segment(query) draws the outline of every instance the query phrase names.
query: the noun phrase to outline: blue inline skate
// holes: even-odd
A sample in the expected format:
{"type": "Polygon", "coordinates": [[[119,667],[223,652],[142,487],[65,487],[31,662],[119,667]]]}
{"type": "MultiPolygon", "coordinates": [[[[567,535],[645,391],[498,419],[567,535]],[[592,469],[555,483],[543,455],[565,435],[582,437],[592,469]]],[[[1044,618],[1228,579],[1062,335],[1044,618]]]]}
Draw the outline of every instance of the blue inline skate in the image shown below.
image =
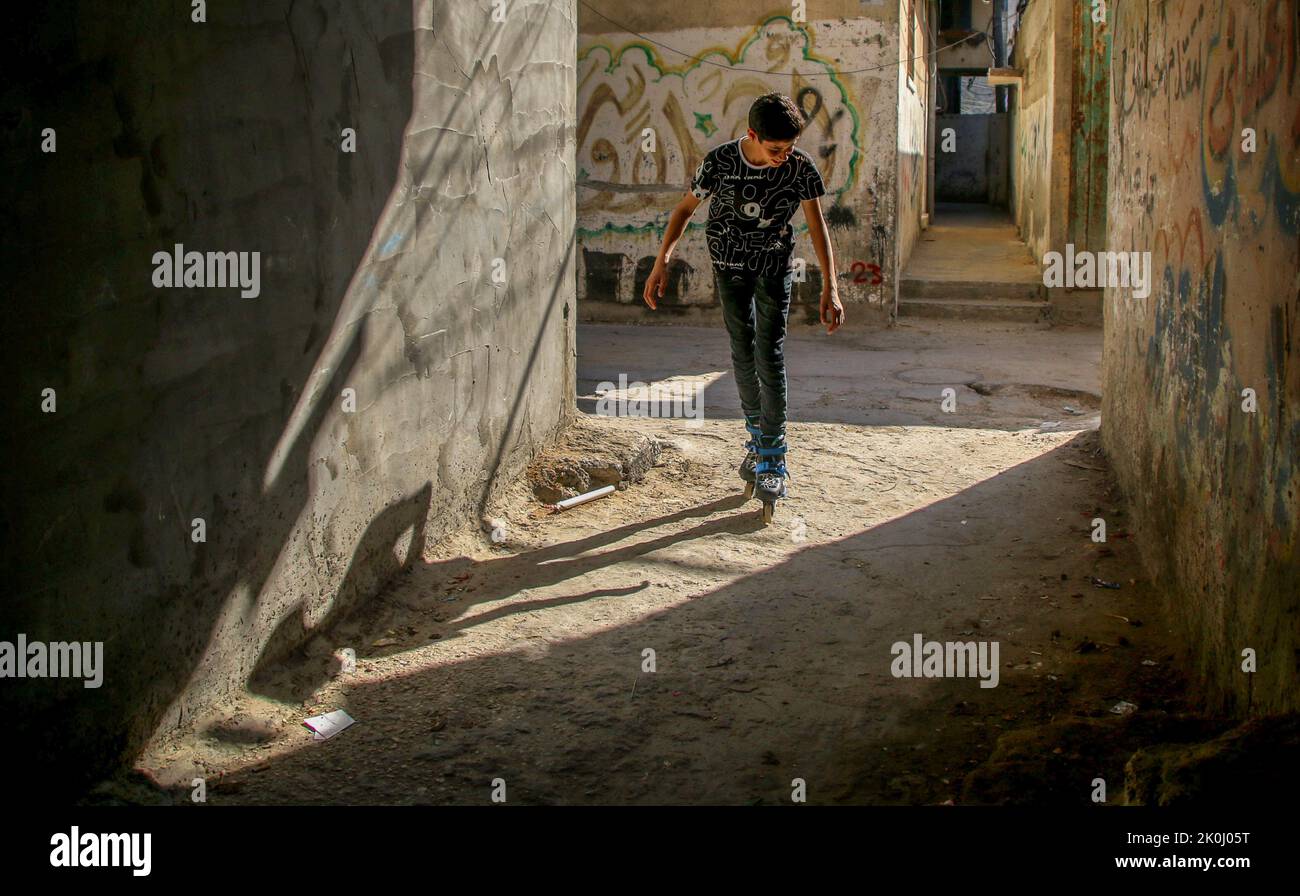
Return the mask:
{"type": "Polygon", "coordinates": [[[755,478],[754,494],[763,504],[762,517],[764,525],[772,523],[775,507],[778,500],[788,495],[786,480],[790,477],[784,461],[787,450],[784,434],[773,436],[759,435],[755,448],[759,459],[755,467],[755,478]]]}
{"type": "Polygon", "coordinates": [[[745,426],[751,438],[745,443],[746,455],[738,469],[739,476],[744,482],[744,498],[749,499],[754,495],[756,476],[755,470],[758,462],[757,447],[758,440],[761,436],[761,431],[757,424],[757,418],[746,417],[745,426]]]}

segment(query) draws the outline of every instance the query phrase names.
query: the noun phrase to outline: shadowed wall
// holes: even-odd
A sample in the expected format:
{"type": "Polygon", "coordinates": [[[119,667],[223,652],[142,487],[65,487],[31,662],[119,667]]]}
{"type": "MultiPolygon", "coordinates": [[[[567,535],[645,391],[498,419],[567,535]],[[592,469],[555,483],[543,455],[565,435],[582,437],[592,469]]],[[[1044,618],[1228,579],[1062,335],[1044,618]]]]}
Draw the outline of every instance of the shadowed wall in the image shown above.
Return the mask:
{"type": "Polygon", "coordinates": [[[187,1],[144,0],[129,4],[71,2],[7,15],[1,120],[6,177],[0,187],[7,314],[3,348],[9,435],[2,507],[5,597],[0,639],[104,641],[104,684],[96,691],[69,680],[0,680],[33,785],[48,793],[74,790],[128,758],[157,730],[195,723],[216,700],[239,692],[275,634],[274,651],[290,649],[329,616],[343,615],[438,537],[480,512],[492,486],[512,476],[561,424],[573,399],[574,37],[573,0],[516,0],[502,23],[492,21],[492,3],[214,0],[198,24],[187,1]],[[157,288],[153,255],[180,243],[186,250],[260,253],[260,296],[244,298],[236,288],[157,288]],[[55,129],[57,152],[41,152],[45,128],[55,129]],[[57,393],[55,413],[42,412],[42,389],[57,393]],[[206,542],[191,539],[195,518],[204,520],[206,542]],[[355,152],[344,152],[345,127],[355,130],[355,152]]]}
{"type": "Polygon", "coordinates": [[[1300,457],[1300,148],[1300,28],[1296,1],[1243,3],[1121,4],[1113,5],[1107,249],[1151,253],[1151,295],[1141,300],[1124,288],[1106,289],[1103,434],[1105,447],[1135,510],[1146,561],[1171,602],[1208,693],[1221,706],[1242,712],[1300,708],[1300,483],[1295,478],[1300,457]],[[1257,672],[1244,673],[1242,651],[1255,651],[1257,672]],[[1248,410],[1245,389],[1254,390],[1256,410],[1248,410]]]}

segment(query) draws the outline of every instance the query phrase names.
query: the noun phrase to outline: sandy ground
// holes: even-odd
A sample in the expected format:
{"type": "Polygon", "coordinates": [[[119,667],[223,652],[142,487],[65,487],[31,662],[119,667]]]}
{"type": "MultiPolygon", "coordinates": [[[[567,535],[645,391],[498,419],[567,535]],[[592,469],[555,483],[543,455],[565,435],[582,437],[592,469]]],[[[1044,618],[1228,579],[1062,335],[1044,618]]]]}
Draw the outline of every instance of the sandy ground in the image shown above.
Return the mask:
{"type": "Polygon", "coordinates": [[[443,543],[311,650],[251,685],[247,698],[199,734],[157,743],[138,763],[154,779],[187,794],[191,777],[206,777],[209,803],[487,804],[499,778],[509,803],[789,803],[800,778],[809,803],[1087,802],[1096,776],[1119,790],[1125,754],[1066,740],[1035,745],[1052,774],[1025,765],[1019,778],[988,774],[1000,738],[1079,718],[1102,728],[1123,721],[1111,708],[1127,700],[1146,713],[1181,709],[1182,690],[1168,628],[1143,575],[1098,443],[1100,331],[943,322],[863,334],[793,330],[787,346],[791,379],[791,496],[764,528],[756,501],[744,502],[736,472],[744,439],[722,333],[715,329],[588,325],[580,329],[579,408],[591,410],[602,380],[687,381],[705,385],[705,421],[586,416],[552,456],[575,456],[634,431],[662,440],[661,461],[642,481],[579,509],[549,514],[520,482],[494,508],[499,542],[475,528],[443,543]],[[924,640],[998,642],[999,685],[983,689],[976,678],[900,678],[891,674],[893,643],[924,640]],[[328,742],[313,742],[303,718],[345,708],[358,723],[328,742]],[[339,674],[322,644],[356,649],[356,672],[339,674]],[[1107,520],[1107,543],[1090,539],[1094,517],[1107,520]],[[943,388],[954,389],[956,414],[940,408],[943,388]]]}

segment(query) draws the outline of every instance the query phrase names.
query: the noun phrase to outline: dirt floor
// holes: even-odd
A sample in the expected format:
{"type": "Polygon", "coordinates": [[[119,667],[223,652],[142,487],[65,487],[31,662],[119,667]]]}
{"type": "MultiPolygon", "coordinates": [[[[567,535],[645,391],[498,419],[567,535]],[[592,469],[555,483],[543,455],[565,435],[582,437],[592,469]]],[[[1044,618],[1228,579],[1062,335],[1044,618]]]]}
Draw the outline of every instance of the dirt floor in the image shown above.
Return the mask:
{"type": "Polygon", "coordinates": [[[506,490],[493,510],[494,532],[469,529],[438,546],[371,603],[250,688],[247,698],[196,735],[157,742],[138,766],[184,802],[193,776],[206,778],[209,803],[486,804],[500,778],[509,803],[664,803],[789,804],[798,778],[810,803],[1089,803],[1099,777],[1118,800],[1129,756],[1186,706],[1171,635],[1142,569],[1098,440],[1100,331],[943,322],[857,335],[796,328],[787,343],[791,380],[791,494],[765,528],[735,473],[744,441],[723,336],[718,329],[589,325],[580,330],[579,408],[589,412],[617,379],[700,383],[705,395],[705,420],[582,416],[565,443],[538,460],[534,473],[631,452],[653,439],[660,455],[643,478],[590,505],[550,513],[522,480],[506,490]],[[891,675],[892,644],[924,640],[998,642],[999,685],[982,689],[977,678],[908,678],[891,675]],[[358,723],[327,742],[314,742],[301,720],[341,707],[358,723]],[[354,648],[356,672],[340,674],[333,650],[354,648]],[[1106,543],[1090,538],[1097,517],[1106,520],[1106,543]],[[956,413],[941,408],[943,388],[954,389],[956,413]]]}

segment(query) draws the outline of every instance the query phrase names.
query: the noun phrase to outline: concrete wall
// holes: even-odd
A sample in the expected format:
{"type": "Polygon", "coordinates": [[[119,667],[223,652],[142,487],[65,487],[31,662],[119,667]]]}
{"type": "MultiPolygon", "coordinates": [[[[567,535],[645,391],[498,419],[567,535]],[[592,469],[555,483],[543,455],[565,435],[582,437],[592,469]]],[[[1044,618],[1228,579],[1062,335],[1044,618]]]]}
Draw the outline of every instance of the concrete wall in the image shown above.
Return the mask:
{"type": "Polygon", "coordinates": [[[1012,65],[1023,73],[1023,82],[1014,90],[1015,98],[1012,104],[1011,210],[1019,232],[1036,258],[1053,249],[1063,251],[1068,218],[1071,135],[1072,12],[1084,9],[1070,0],[1041,0],[1028,5],[1021,19],[1012,57],[1012,65]]]}
{"type": "Polygon", "coordinates": [[[991,36],[993,32],[994,2],[970,1],[971,21],[969,28],[949,28],[938,32],[938,47],[948,47],[935,54],[939,69],[986,69],[995,65],[992,52],[993,42],[991,36]],[[959,42],[956,46],[947,46],[959,42]]]}
{"type": "Polygon", "coordinates": [[[1073,68],[1072,97],[1074,108],[1071,120],[1070,196],[1068,239],[1078,250],[1103,251],[1106,234],[1106,214],[1108,173],[1110,36],[1106,21],[1095,22],[1090,8],[1076,9],[1072,19],[1072,39],[1075,47],[1073,68]]]}
{"type": "Polygon", "coordinates": [[[936,198],[940,201],[965,202],[984,202],[1005,207],[1008,193],[1008,113],[938,115],[936,126],[939,149],[943,144],[945,130],[952,129],[955,146],[954,152],[936,152],[936,198]]]}
{"type": "Polygon", "coordinates": [[[1123,288],[1106,290],[1103,433],[1105,447],[1133,507],[1144,556],[1193,649],[1198,672],[1213,700],[1236,710],[1295,710],[1300,703],[1300,479],[1300,160],[1300,34],[1297,1],[1236,0],[1230,3],[1111,4],[1112,54],[1109,159],[1108,248],[1152,253],[1153,289],[1144,301],[1123,288]],[[1242,650],[1257,651],[1258,672],[1242,673],[1242,650]],[[1255,389],[1258,411],[1243,411],[1242,390],[1255,389]],[[1256,151],[1243,151],[1243,130],[1255,131],[1256,151]]]}
{"type": "MultiPolygon", "coordinates": [[[[807,5],[808,22],[792,22],[790,4],[760,7],[738,0],[699,5],[608,0],[599,8],[612,22],[583,7],[579,8],[578,94],[580,111],[577,156],[579,234],[578,283],[580,311],[586,319],[680,320],[717,312],[711,268],[703,236],[707,207],[698,211],[675,255],[667,294],[657,313],[645,309],[639,295],[660,243],[664,224],[703,155],[716,145],[744,134],[749,104],[760,94],[779,89],[799,101],[814,120],[799,144],[813,155],[828,185],[822,205],[832,229],[843,299],[860,306],[854,320],[881,323],[890,320],[894,302],[898,44],[898,1],[827,0],[807,5]],[[648,126],[656,132],[656,152],[642,151],[642,131],[648,126]]],[[[796,300],[807,304],[790,319],[814,318],[822,280],[801,214],[796,213],[796,255],[808,261],[808,281],[796,287],[796,300]]]]}
{"type": "Polygon", "coordinates": [[[990,115],[988,127],[988,148],[986,160],[986,169],[988,181],[988,202],[992,205],[1007,208],[1009,204],[1011,185],[1010,177],[1011,139],[1011,115],[1005,112],[990,115]]]}
{"type": "Polygon", "coordinates": [[[355,3],[344,0],[209,3],[207,23],[191,23],[189,3],[142,0],[104,15],[101,3],[23,13],[6,33],[4,229],[0,260],[12,289],[3,347],[11,457],[4,467],[3,523],[5,599],[0,638],[104,641],[106,673],[100,690],[56,680],[4,681],[8,743],[22,745],[24,777],[49,793],[80,785],[132,753],[156,729],[197,722],[215,699],[240,692],[257,665],[352,609],[432,541],[478,512],[491,486],[512,476],[561,423],[573,396],[575,25],[573,0],[516,0],[503,23],[493,23],[490,2],[355,3]],[[233,289],[154,288],[152,254],[178,243],[188,250],[261,252],[261,295],[247,299],[233,289]],[[45,127],[57,130],[57,153],[38,151],[45,127]],[[42,389],[57,389],[57,412],[41,413],[42,389]],[[339,151],[345,127],[357,130],[356,153],[339,151]],[[195,517],[206,523],[206,543],[190,538],[195,517]],[[344,407],[343,390],[355,390],[355,412],[344,407]]]}
{"type": "Polygon", "coordinates": [[[899,22],[900,68],[897,154],[898,162],[897,184],[898,191],[895,270],[902,272],[920,235],[922,214],[926,214],[929,172],[926,161],[930,120],[930,93],[932,89],[928,53],[931,49],[928,36],[927,5],[920,0],[902,3],[899,22]]]}

